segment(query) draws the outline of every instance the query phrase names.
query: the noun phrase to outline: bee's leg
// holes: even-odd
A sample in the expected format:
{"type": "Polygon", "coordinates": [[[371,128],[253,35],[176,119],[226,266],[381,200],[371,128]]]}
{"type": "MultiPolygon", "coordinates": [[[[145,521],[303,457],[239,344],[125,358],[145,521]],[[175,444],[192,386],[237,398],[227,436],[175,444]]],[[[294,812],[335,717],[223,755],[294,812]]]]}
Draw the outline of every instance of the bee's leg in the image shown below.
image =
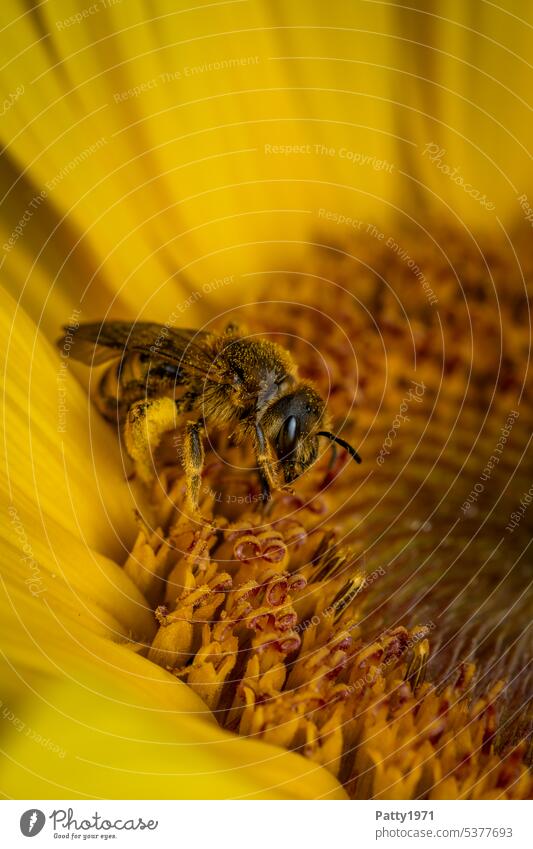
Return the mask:
{"type": "Polygon", "coordinates": [[[261,497],[262,501],[265,505],[269,502],[271,495],[271,488],[267,477],[259,465],[259,475],[261,486],[261,497]]]}
{"type": "Polygon", "coordinates": [[[185,429],[185,435],[183,451],[183,460],[187,482],[187,498],[190,509],[194,512],[198,512],[198,505],[200,493],[201,477],[204,461],[204,449],[202,440],[203,422],[198,421],[194,422],[188,422],[185,429]]]}
{"type": "Polygon", "coordinates": [[[147,483],[154,479],[155,472],[154,453],[165,433],[176,428],[178,411],[175,400],[167,397],[161,397],[152,399],[144,399],[133,404],[128,411],[124,425],[124,438],[127,450],[135,464],[136,471],[140,479],[147,483]]]}
{"type": "Polygon", "coordinates": [[[256,459],[262,491],[262,499],[265,506],[270,501],[271,491],[278,488],[277,483],[272,470],[272,458],[268,451],[267,443],[262,429],[259,423],[255,424],[255,439],[256,459]]]}

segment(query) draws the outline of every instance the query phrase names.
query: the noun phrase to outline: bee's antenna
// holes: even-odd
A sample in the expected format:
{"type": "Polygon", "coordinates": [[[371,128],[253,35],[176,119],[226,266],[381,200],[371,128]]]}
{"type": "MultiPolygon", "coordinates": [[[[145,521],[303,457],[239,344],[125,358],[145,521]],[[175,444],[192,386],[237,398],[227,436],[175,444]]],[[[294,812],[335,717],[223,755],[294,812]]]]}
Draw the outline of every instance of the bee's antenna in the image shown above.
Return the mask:
{"type": "Polygon", "coordinates": [[[333,442],[338,444],[349,452],[352,457],[356,462],[360,464],[362,460],[360,456],[354,448],[348,443],[344,440],[328,431],[321,431],[316,435],[322,436],[327,438],[333,442]]]}

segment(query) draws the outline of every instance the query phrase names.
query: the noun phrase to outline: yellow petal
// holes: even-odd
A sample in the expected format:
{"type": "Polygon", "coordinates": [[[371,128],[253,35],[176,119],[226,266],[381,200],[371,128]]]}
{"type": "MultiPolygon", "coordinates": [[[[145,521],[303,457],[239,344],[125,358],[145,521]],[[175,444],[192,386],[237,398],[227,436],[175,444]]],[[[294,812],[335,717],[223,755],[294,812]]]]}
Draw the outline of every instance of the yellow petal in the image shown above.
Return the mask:
{"type": "Polygon", "coordinates": [[[256,272],[275,263],[272,244],[282,245],[284,263],[300,255],[302,241],[327,221],[327,213],[340,213],[365,223],[398,211],[452,210],[466,221],[497,228],[497,219],[523,214],[517,198],[530,189],[532,174],[529,146],[531,71],[527,51],[532,12],[517,1],[504,10],[490,4],[445,2],[434,15],[422,3],[400,11],[392,4],[355,3],[331,8],[325,4],[220,3],[172,10],[161,0],[148,4],[113,3],[83,17],[75,0],[40,5],[28,11],[21,1],[4,6],[5,84],[10,96],[0,132],[6,147],[4,244],[28,209],[32,215],[4,262],[14,283],[16,265],[32,274],[36,257],[56,283],[51,294],[35,279],[27,307],[45,306],[43,320],[48,329],[60,305],[83,303],[85,318],[100,313],[134,316],[140,311],[163,320],[179,306],[191,324],[250,293],[256,272]],[[203,291],[212,278],[231,282],[203,291]],[[445,153],[433,160],[427,145],[445,153]],[[192,290],[199,298],[187,302],[192,290]]]}
{"type": "Polygon", "coordinates": [[[185,684],[132,651],[93,634],[70,619],[60,620],[48,608],[39,610],[40,600],[9,596],[3,599],[1,623],[2,643],[7,656],[2,668],[4,720],[3,763],[0,775],[0,792],[15,798],[87,798],[346,798],[343,790],[327,771],[315,766],[302,757],[254,740],[241,739],[220,729],[201,700],[185,684]]]}
{"type": "Polygon", "coordinates": [[[0,332],[5,343],[0,367],[5,381],[4,408],[5,433],[2,448],[2,496],[4,503],[13,504],[23,524],[40,515],[39,534],[46,539],[48,519],[83,540],[86,545],[121,560],[126,556],[124,545],[132,542],[134,531],[134,500],[126,481],[116,433],[93,413],[86,393],[70,373],[68,357],[62,357],[42,336],[35,325],[5,290],[0,290],[0,332]]]}
{"type": "Polygon", "coordinates": [[[34,616],[54,615],[61,619],[68,618],[112,640],[148,640],[155,634],[155,623],[153,615],[140,591],[116,563],[87,547],[78,536],[68,531],[48,517],[44,518],[47,534],[42,533],[42,524],[38,517],[27,514],[23,520],[13,502],[7,509],[8,520],[0,530],[0,549],[2,561],[2,576],[10,598],[16,597],[15,607],[29,598],[35,599],[38,609],[29,616],[30,623],[34,616]]]}

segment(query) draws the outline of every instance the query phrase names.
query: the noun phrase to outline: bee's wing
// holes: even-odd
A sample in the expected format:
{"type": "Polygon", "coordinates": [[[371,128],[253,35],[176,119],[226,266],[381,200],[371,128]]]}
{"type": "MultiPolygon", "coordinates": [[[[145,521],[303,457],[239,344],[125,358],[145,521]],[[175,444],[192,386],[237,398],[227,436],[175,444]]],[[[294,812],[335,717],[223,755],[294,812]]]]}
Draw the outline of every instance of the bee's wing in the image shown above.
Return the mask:
{"type": "Polygon", "coordinates": [[[57,345],[64,350],[68,350],[69,356],[88,365],[95,366],[121,357],[133,352],[145,353],[155,359],[173,363],[184,372],[199,374],[207,374],[213,364],[213,358],[209,351],[207,343],[214,338],[213,334],[189,329],[177,329],[154,323],[110,321],[102,323],[84,323],[76,327],[64,326],[65,335],[58,340],[57,345]]]}

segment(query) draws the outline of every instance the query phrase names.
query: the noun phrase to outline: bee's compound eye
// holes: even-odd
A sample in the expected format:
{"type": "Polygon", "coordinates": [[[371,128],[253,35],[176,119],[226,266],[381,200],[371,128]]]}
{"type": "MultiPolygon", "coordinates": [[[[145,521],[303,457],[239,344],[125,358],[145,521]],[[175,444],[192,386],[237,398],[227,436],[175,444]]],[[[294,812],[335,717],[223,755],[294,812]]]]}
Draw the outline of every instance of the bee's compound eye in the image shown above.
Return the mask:
{"type": "Polygon", "coordinates": [[[298,425],[296,417],[291,415],[284,422],[280,430],[277,441],[278,452],[280,457],[286,456],[292,452],[296,446],[298,435],[298,425]]]}

